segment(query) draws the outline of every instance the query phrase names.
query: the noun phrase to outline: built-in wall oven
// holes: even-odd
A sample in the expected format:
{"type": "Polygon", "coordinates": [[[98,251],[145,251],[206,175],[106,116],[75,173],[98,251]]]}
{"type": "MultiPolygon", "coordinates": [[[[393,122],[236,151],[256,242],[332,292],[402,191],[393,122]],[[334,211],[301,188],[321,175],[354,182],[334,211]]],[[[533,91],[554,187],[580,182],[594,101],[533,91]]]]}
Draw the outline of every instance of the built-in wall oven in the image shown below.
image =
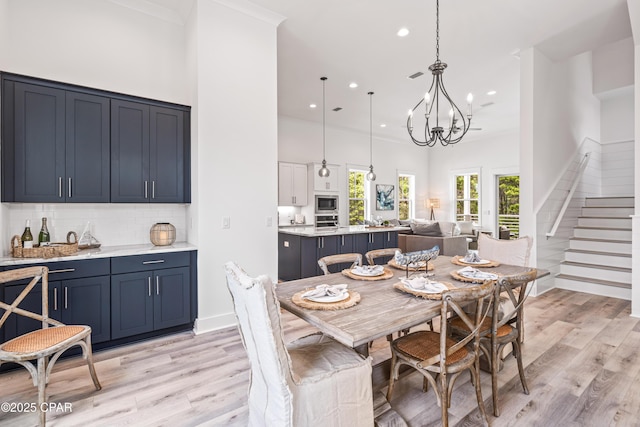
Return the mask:
{"type": "Polygon", "coordinates": [[[315,195],[315,227],[324,229],[331,228],[339,228],[338,203],[338,195],[315,195]]]}

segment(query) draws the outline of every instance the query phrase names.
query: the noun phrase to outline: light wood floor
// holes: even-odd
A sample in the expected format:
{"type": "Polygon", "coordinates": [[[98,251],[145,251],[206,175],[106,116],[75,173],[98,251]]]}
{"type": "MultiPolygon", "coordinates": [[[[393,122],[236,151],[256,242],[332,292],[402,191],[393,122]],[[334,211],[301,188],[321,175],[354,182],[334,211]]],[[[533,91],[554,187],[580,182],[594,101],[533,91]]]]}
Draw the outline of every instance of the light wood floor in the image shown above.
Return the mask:
{"type": "MultiPolygon", "coordinates": [[[[523,354],[530,395],[522,393],[515,360],[509,356],[499,377],[502,415],[498,418],[490,417],[493,426],[640,426],[640,319],[629,317],[630,302],[561,290],[553,290],[537,298],[530,298],[526,307],[526,333],[523,354]]],[[[95,353],[96,368],[104,389],[95,392],[86,367],[78,357],[57,363],[48,388],[50,402],[72,404],[72,411],[48,413],[49,426],[147,425],[152,426],[246,426],[247,415],[246,396],[250,368],[236,329],[227,330],[195,336],[186,333],[95,353]]],[[[440,425],[439,411],[432,392],[421,393],[421,378],[413,373],[398,381],[391,405],[412,426],[440,425]]],[[[475,396],[467,374],[456,382],[450,413],[450,425],[480,425],[475,396]]],[[[35,402],[36,392],[24,369],[0,375],[0,402],[35,402]]],[[[283,312],[287,341],[314,331],[305,322],[283,312]]],[[[37,425],[36,414],[0,413],[0,426],[22,426],[37,425]]],[[[372,353],[375,362],[388,357],[388,344],[382,339],[375,343],[372,353]]],[[[491,413],[490,376],[482,372],[482,386],[487,412],[491,413]]]]}

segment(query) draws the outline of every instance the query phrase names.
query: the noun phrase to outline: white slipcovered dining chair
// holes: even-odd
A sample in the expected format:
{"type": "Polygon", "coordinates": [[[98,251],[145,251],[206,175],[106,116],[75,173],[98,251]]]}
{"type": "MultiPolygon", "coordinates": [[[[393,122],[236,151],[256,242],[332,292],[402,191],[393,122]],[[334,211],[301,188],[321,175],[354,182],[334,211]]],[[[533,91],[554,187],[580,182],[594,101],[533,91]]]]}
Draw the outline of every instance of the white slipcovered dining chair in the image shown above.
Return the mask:
{"type": "Polygon", "coordinates": [[[265,274],[253,279],[232,261],[225,264],[228,287],[232,296],[243,344],[250,360],[251,376],[248,401],[249,411],[249,426],[290,427],[305,426],[373,426],[373,409],[371,375],[371,358],[364,358],[353,350],[321,334],[308,335],[285,346],[280,317],[280,307],[273,282],[265,274]]]}

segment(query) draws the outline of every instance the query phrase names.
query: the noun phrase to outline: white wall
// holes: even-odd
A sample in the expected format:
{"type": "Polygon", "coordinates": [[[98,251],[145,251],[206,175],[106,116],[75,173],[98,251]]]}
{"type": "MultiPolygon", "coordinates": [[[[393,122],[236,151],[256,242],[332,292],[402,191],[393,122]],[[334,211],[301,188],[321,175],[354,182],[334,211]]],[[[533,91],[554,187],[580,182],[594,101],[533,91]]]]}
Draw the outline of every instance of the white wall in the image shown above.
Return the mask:
{"type": "Polygon", "coordinates": [[[226,286],[223,265],[226,261],[234,260],[252,276],[267,274],[275,280],[277,276],[277,228],[275,223],[277,212],[277,94],[276,23],[250,16],[210,0],[198,0],[196,6],[197,18],[189,21],[187,32],[191,42],[197,42],[196,55],[191,58],[189,78],[195,78],[194,120],[194,132],[197,136],[197,175],[198,191],[191,209],[197,218],[199,255],[198,294],[199,313],[195,329],[199,332],[235,324],[233,305],[226,286]],[[223,216],[230,218],[230,229],[222,229],[223,216]],[[267,226],[267,218],[271,218],[272,226],[267,226]]]}
{"type": "MultiPolygon", "coordinates": [[[[397,201],[397,177],[398,171],[416,175],[416,217],[424,217],[428,215],[423,202],[427,194],[428,172],[427,159],[429,148],[419,147],[407,141],[395,142],[377,139],[373,137],[373,165],[377,178],[371,187],[372,213],[386,219],[397,218],[397,202],[395,211],[375,211],[375,184],[394,184],[397,201]]],[[[344,129],[326,126],[326,163],[339,165],[340,169],[340,225],[348,225],[348,177],[347,173],[348,165],[355,166],[368,170],[370,156],[369,151],[369,135],[344,129]]],[[[278,123],[278,161],[299,163],[318,163],[322,161],[322,125],[280,115],[278,123]]],[[[300,210],[307,216],[313,215],[312,207],[300,210]]],[[[309,204],[313,203],[314,195],[309,193],[309,204]]]]}
{"type": "Polygon", "coordinates": [[[483,140],[481,133],[473,138],[445,147],[437,146],[430,148],[429,165],[429,196],[440,198],[441,206],[436,212],[436,218],[444,220],[453,221],[455,217],[455,191],[453,175],[457,173],[474,172],[479,172],[480,187],[482,201],[481,210],[481,223],[484,228],[495,231],[496,217],[496,191],[495,176],[509,174],[516,175],[520,173],[519,162],[519,136],[515,123],[513,131],[483,140]]]}
{"type": "Polygon", "coordinates": [[[593,75],[593,84],[592,82],[593,93],[597,95],[616,89],[630,86],[634,84],[634,53],[633,38],[628,38],[602,46],[594,50],[592,55],[593,75]]]}

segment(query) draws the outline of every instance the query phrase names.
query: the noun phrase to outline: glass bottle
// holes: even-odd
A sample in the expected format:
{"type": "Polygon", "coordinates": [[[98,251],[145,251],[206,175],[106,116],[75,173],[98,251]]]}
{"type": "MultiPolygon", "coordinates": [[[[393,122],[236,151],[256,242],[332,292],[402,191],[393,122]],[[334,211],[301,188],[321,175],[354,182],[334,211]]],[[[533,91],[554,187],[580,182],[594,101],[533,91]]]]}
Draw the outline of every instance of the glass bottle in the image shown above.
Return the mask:
{"type": "Polygon", "coordinates": [[[43,216],[42,221],[42,227],[39,233],[38,240],[38,244],[40,247],[44,246],[48,246],[50,243],[50,234],[47,227],[47,218],[43,216]]]}
{"type": "Polygon", "coordinates": [[[21,237],[23,248],[26,249],[33,248],[33,237],[30,228],[30,220],[26,220],[25,229],[21,237]]]}

